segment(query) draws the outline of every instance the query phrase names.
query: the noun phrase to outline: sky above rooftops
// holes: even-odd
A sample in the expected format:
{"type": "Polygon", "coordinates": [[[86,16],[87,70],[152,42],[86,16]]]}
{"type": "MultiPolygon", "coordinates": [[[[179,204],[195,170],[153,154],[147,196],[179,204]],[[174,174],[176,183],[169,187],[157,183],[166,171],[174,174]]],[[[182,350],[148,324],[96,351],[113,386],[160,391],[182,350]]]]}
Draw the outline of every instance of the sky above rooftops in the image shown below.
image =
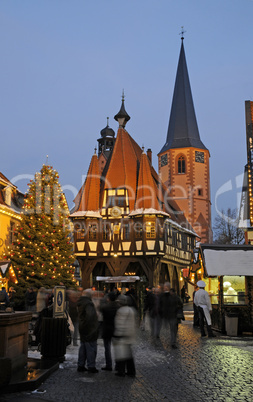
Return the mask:
{"type": "Polygon", "coordinates": [[[253,0],[170,0],[130,0],[123,2],[112,0],[53,0],[1,0],[0,5],[1,67],[0,82],[0,116],[1,156],[0,171],[24,193],[27,189],[27,184],[44,163],[50,163],[59,173],[61,183],[70,207],[82,184],[101,131],[107,124],[117,132],[118,124],[112,117],[120,110],[122,89],[125,93],[125,108],[131,119],[125,127],[138,144],[153,150],[153,166],[158,170],[157,154],[165,143],[167,132],[181,41],[179,33],[184,25],[184,45],[195,110],[201,139],[210,152],[211,195],[213,216],[222,209],[235,208],[240,198],[242,177],[246,160],[245,100],[253,100],[253,79],[252,24],[253,0]]]}

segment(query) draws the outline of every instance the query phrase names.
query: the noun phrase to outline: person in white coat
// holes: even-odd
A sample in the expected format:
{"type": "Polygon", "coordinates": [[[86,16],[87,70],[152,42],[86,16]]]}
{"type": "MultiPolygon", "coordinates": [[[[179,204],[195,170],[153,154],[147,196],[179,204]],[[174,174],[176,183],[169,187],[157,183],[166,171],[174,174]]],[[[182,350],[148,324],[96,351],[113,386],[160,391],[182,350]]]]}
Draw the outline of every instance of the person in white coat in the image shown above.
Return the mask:
{"type": "Polygon", "coordinates": [[[197,287],[198,285],[199,289],[195,294],[194,299],[194,304],[197,306],[199,314],[199,323],[202,337],[206,336],[204,325],[205,321],[207,326],[208,337],[215,337],[212,330],[211,325],[211,317],[210,312],[212,311],[212,307],[210,299],[208,292],[204,289],[206,285],[204,281],[201,280],[197,282],[197,287]]]}
{"type": "Polygon", "coordinates": [[[136,331],[136,313],[134,308],[131,304],[131,300],[129,296],[120,295],[117,300],[121,307],[117,311],[114,323],[115,327],[113,341],[117,373],[115,375],[122,377],[126,375],[134,378],[136,373],[134,360],[132,350],[132,345],[135,341],[136,331]]]}

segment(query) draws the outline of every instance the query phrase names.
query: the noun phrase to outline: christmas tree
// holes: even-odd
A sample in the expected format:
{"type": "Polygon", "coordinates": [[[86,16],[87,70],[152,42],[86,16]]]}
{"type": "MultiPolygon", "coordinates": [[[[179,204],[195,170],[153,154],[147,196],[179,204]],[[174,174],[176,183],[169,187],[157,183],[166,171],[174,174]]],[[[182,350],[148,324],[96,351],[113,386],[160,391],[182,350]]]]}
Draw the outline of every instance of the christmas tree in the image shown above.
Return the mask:
{"type": "Polygon", "coordinates": [[[18,281],[18,288],[26,289],[29,287],[39,288],[43,286],[51,289],[62,282],[66,287],[75,285],[73,264],[74,260],[73,251],[73,244],[71,240],[70,222],[68,218],[68,206],[58,180],[59,176],[57,172],[51,166],[43,165],[41,171],[35,174],[35,179],[30,181],[28,191],[25,196],[24,204],[21,213],[21,221],[15,232],[15,240],[4,258],[11,259],[18,281]]]}

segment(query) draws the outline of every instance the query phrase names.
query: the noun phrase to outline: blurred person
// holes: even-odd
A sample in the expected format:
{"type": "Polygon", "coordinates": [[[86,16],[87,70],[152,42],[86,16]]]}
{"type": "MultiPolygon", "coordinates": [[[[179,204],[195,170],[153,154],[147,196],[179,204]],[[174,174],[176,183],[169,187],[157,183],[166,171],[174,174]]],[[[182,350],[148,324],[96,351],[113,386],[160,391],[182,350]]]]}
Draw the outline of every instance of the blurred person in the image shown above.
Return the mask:
{"type": "Polygon", "coordinates": [[[160,307],[159,309],[160,301],[161,289],[158,287],[154,288],[153,289],[152,294],[152,298],[150,298],[149,314],[150,320],[151,332],[151,336],[157,339],[160,337],[160,332],[162,324],[162,320],[160,312],[160,307]]]}
{"type": "Polygon", "coordinates": [[[14,288],[12,287],[10,287],[9,290],[8,294],[9,298],[10,305],[13,306],[14,304],[16,292],[14,288]]]}
{"type": "Polygon", "coordinates": [[[130,297],[130,298],[132,302],[132,306],[136,308],[137,311],[138,309],[138,303],[136,291],[133,285],[131,285],[129,289],[126,291],[125,295],[130,297]]]}
{"type": "Polygon", "coordinates": [[[81,296],[81,291],[79,290],[75,290],[71,289],[66,291],[66,299],[68,303],[68,312],[70,317],[73,324],[74,330],[72,334],[72,338],[73,346],[78,346],[78,336],[79,332],[78,327],[79,327],[78,318],[78,314],[77,303],[79,299],[81,296]]]}
{"type": "Polygon", "coordinates": [[[26,292],[25,295],[25,306],[27,311],[36,311],[36,306],[37,294],[35,290],[31,287],[29,287],[26,292]]]}
{"type": "Polygon", "coordinates": [[[199,317],[198,308],[194,302],[194,298],[196,293],[198,289],[198,287],[196,284],[194,287],[193,295],[193,299],[194,315],[193,326],[195,327],[199,327],[199,317]]]}
{"type": "Polygon", "coordinates": [[[45,309],[47,306],[47,297],[48,295],[46,289],[43,287],[42,287],[38,290],[36,304],[36,309],[38,313],[45,309]]]}
{"type": "Polygon", "coordinates": [[[102,313],[103,317],[102,330],[102,336],[104,345],[105,353],[105,360],[106,364],[104,368],[103,366],[101,370],[112,371],[112,362],[111,347],[111,343],[114,332],[115,325],[114,322],[115,318],[119,305],[116,301],[116,292],[111,292],[106,295],[106,301],[102,303],[100,309],[102,313]]]}
{"type": "Polygon", "coordinates": [[[101,302],[102,304],[105,299],[104,298],[104,293],[101,291],[99,291],[94,288],[95,289],[91,289],[91,294],[92,300],[94,304],[98,318],[99,328],[99,338],[101,337],[102,331],[103,318],[100,308],[101,302]]]}
{"type": "Polygon", "coordinates": [[[53,305],[54,301],[54,288],[52,289],[47,289],[46,292],[47,293],[46,300],[46,307],[49,307],[53,305]]]}
{"type": "Polygon", "coordinates": [[[185,299],[186,288],[184,284],[183,287],[181,289],[181,298],[184,303],[185,299]]]}
{"type": "Polygon", "coordinates": [[[10,302],[9,297],[6,291],[6,288],[3,286],[0,292],[0,309],[3,310],[9,306],[10,302]]]}
{"type": "Polygon", "coordinates": [[[132,300],[127,296],[123,295],[119,295],[117,300],[119,305],[115,318],[115,328],[113,340],[113,344],[114,348],[117,371],[116,375],[122,377],[126,375],[134,378],[136,373],[134,360],[132,350],[132,344],[134,343],[136,334],[136,312],[135,308],[131,306],[132,300]]]}
{"type": "Polygon", "coordinates": [[[208,336],[209,337],[215,337],[215,336],[212,331],[211,324],[211,317],[210,312],[212,311],[212,307],[210,299],[208,292],[204,289],[206,285],[204,281],[202,280],[201,280],[197,282],[197,286],[199,287],[199,290],[195,292],[194,298],[194,302],[198,309],[199,315],[199,323],[201,332],[201,336],[204,337],[206,336],[204,325],[206,321],[208,336]]]}
{"type": "Polygon", "coordinates": [[[145,325],[147,314],[150,321],[150,313],[153,308],[154,304],[154,298],[153,289],[150,285],[146,290],[144,299],[143,314],[143,319],[141,323],[141,329],[144,330],[145,330],[145,325]]]}
{"type": "Polygon", "coordinates": [[[183,304],[181,298],[174,292],[170,292],[171,286],[169,282],[164,283],[164,292],[160,295],[159,310],[162,318],[165,325],[170,327],[170,341],[172,348],[177,349],[176,340],[177,335],[178,327],[177,315],[178,311],[183,309],[183,304]]]}
{"type": "Polygon", "coordinates": [[[78,364],[77,371],[81,372],[86,371],[93,373],[98,373],[98,370],[96,368],[97,344],[98,334],[99,330],[99,326],[97,313],[92,299],[92,289],[87,289],[83,291],[83,292],[77,303],[79,324],[79,331],[81,343],[79,349],[78,360],[78,364]],[[87,368],[84,366],[87,361],[87,368]]]}
{"type": "Polygon", "coordinates": [[[237,295],[238,295],[234,288],[232,287],[230,282],[227,281],[223,283],[223,299],[225,303],[229,303],[236,304],[238,303],[238,299],[237,295]]]}
{"type": "Polygon", "coordinates": [[[186,285],[183,285],[182,289],[181,290],[181,298],[183,302],[188,303],[188,302],[190,298],[190,296],[188,294],[187,290],[186,285]]]}

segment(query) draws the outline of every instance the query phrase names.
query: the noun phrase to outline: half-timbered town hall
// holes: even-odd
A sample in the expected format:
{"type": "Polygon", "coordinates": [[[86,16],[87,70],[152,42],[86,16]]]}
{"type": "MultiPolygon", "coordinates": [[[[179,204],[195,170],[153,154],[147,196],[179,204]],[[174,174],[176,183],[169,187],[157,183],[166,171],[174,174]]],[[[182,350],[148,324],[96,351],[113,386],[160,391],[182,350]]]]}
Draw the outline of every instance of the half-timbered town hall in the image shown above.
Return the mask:
{"type": "Polygon", "coordinates": [[[95,285],[97,276],[111,276],[134,275],[145,279],[146,283],[151,285],[170,280],[177,289],[181,270],[189,265],[191,257],[191,251],[194,247],[196,236],[175,202],[170,200],[166,188],[161,182],[158,175],[152,166],[150,150],[146,153],[134,140],[125,128],[130,116],[126,113],[123,96],[120,112],[115,117],[119,125],[116,140],[114,131],[107,125],[101,132],[101,137],[98,141],[99,145],[98,152],[93,154],[86,179],[75,200],[75,208],[71,216],[74,226],[75,253],[80,265],[82,276],[82,285],[85,287],[95,285]]]}
{"type": "Polygon", "coordinates": [[[107,125],[102,131],[98,143],[98,151],[93,154],[86,179],[75,200],[75,207],[71,215],[74,226],[75,240],[75,253],[80,265],[82,276],[82,283],[84,287],[95,285],[97,276],[116,277],[126,275],[134,275],[145,279],[148,285],[157,285],[169,280],[178,292],[183,269],[189,266],[196,239],[206,242],[212,241],[209,165],[209,152],[200,139],[192,97],[182,37],[182,41],[167,137],[166,142],[158,154],[159,168],[159,176],[152,165],[152,149],[145,150],[140,147],[126,130],[126,125],[130,118],[125,108],[124,95],[120,111],[114,117],[119,124],[117,134],[107,125]]]}

